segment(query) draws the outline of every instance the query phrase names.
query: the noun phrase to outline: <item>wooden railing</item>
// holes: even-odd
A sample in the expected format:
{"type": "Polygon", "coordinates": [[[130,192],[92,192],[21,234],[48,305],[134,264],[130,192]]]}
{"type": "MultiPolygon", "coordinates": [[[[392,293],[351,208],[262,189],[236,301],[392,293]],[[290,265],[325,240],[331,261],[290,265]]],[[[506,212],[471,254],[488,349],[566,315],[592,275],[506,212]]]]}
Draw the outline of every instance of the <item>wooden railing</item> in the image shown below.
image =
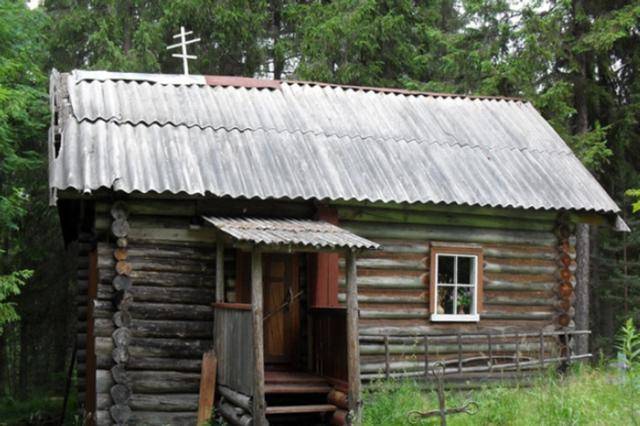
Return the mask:
{"type": "Polygon", "coordinates": [[[249,396],[253,395],[254,368],[252,321],[251,305],[247,304],[218,303],[214,305],[214,338],[218,363],[218,373],[217,380],[218,384],[225,386],[235,391],[249,396]]]}
{"type": "Polygon", "coordinates": [[[341,307],[334,308],[311,308],[311,314],[313,345],[313,349],[312,360],[314,373],[333,379],[341,381],[347,381],[347,360],[346,309],[341,307]]]}
{"type": "Polygon", "coordinates": [[[360,334],[361,355],[375,355],[374,359],[383,361],[363,362],[361,366],[363,379],[429,376],[436,363],[443,363],[445,367],[444,375],[455,375],[461,378],[481,374],[503,373],[508,371],[518,373],[544,369],[551,364],[566,366],[576,360],[591,358],[591,354],[577,355],[573,353],[571,341],[574,336],[591,334],[586,330],[566,330],[553,331],[496,333],[492,332],[439,333],[414,334],[397,332],[369,334],[365,332],[360,334]]]}

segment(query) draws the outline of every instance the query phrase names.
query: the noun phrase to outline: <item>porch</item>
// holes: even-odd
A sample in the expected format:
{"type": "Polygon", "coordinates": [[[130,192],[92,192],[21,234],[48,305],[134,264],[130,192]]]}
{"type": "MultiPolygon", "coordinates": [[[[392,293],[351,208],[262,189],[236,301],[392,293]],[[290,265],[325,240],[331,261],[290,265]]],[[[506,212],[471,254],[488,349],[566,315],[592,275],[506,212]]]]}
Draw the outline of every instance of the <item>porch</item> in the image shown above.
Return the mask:
{"type": "Polygon", "coordinates": [[[345,424],[357,421],[360,405],[360,368],[358,330],[358,314],[355,258],[358,250],[375,249],[378,245],[328,223],[309,221],[207,218],[218,231],[216,279],[216,302],[214,306],[214,341],[218,364],[217,382],[219,396],[218,411],[230,424],[255,425],[304,420],[310,424],[345,424]],[[346,254],[346,307],[301,307],[299,300],[303,292],[297,282],[297,253],[341,252],[346,254]],[[229,303],[224,300],[224,246],[244,250],[248,258],[244,268],[239,261],[237,281],[241,284],[246,271],[246,303],[229,303]]]}

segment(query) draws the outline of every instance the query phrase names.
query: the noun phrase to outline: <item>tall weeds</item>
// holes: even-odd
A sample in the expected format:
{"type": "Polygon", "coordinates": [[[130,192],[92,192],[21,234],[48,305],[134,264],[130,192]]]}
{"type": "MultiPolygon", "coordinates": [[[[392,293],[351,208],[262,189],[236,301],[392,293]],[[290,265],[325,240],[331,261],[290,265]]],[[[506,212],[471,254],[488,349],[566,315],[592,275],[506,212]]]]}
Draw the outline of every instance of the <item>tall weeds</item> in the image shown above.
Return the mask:
{"type": "MultiPolygon", "coordinates": [[[[552,373],[542,376],[530,386],[514,387],[494,387],[471,391],[446,391],[447,407],[459,407],[469,400],[477,401],[480,410],[474,417],[463,414],[450,415],[448,425],[494,425],[498,426],[559,425],[640,425],[640,395],[636,380],[621,380],[617,373],[605,367],[593,367],[577,364],[565,378],[552,373]]],[[[370,426],[377,425],[408,425],[408,413],[413,410],[427,411],[437,409],[438,405],[435,393],[422,391],[420,384],[414,381],[375,383],[365,394],[365,404],[363,416],[364,425],[370,426]]],[[[436,418],[422,420],[418,425],[439,425],[436,418]]]]}

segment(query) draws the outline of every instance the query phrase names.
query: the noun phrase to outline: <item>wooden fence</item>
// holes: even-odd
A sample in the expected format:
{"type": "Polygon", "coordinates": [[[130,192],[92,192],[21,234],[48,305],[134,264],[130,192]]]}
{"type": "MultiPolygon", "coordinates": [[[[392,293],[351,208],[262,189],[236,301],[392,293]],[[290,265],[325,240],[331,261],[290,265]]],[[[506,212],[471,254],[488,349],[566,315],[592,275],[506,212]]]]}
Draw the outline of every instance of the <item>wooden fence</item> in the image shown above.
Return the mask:
{"type": "Polygon", "coordinates": [[[435,333],[418,334],[397,332],[382,334],[373,334],[361,333],[360,338],[361,348],[364,352],[379,354],[375,361],[361,365],[363,379],[368,380],[384,378],[418,377],[422,376],[430,381],[432,371],[436,363],[443,363],[445,367],[444,374],[458,380],[481,379],[506,377],[515,378],[528,375],[537,370],[543,370],[554,364],[565,367],[573,361],[590,358],[591,354],[574,354],[571,342],[574,336],[591,334],[586,330],[567,330],[553,331],[499,333],[485,332],[435,333]],[[508,372],[517,373],[509,376],[508,372]]]}
{"type": "Polygon", "coordinates": [[[247,304],[215,303],[214,308],[214,331],[216,351],[218,358],[218,375],[217,380],[219,385],[223,385],[237,392],[247,395],[253,395],[253,376],[255,371],[253,359],[253,342],[251,305],[247,304]]]}
{"type": "Polygon", "coordinates": [[[318,374],[334,379],[347,382],[347,362],[346,309],[342,308],[312,308],[311,313],[311,318],[313,334],[313,371],[318,374]]]}

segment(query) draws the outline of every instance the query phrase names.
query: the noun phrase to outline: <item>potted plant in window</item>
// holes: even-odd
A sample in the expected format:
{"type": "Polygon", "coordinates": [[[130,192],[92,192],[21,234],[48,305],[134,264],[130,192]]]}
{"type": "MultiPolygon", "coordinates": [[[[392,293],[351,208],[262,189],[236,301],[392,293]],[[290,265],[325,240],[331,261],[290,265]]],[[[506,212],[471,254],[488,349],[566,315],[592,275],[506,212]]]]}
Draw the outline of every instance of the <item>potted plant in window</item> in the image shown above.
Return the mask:
{"type": "Polygon", "coordinates": [[[469,293],[466,293],[458,295],[458,314],[469,314],[470,312],[471,301],[471,297],[469,293]]]}

